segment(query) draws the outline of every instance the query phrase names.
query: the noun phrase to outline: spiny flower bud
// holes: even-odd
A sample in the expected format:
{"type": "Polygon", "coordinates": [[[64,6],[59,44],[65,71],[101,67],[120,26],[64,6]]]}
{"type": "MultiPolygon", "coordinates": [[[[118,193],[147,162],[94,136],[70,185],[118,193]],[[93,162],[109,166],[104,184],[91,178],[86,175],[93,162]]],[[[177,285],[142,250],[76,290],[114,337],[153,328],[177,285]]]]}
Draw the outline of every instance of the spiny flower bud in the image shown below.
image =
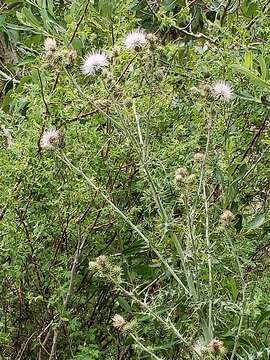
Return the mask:
{"type": "Polygon", "coordinates": [[[111,51],[111,57],[115,57],[119,56],[120,52],[121,52],[121,50],[119,46],[114,46],[111,51]]]}
{"type": "Polygon", "coordinates": [[[152,44],[157,42],[157,37],[156,35],[152,33],[148,33],[146,36],[147,40],[152,44]]]}
{"type": "Polygon", "coordinates": [[[126,321],[125,320],[121,315],[115,314],[112,319],[113,323],[113,327],[120,331],[123,330],[124,326],[126,325],[126,321]]]}
{"type": "Polygon", "coordinates": [[[210,98],[212,94],[212,89],[210,85],[208,84],[202,83],[200,84],[199,84],[197,88],[194,88],[199,92],[201,96],[203,96],[207,98],[210,98]]]}
{"type": "Polygon", "coordinates": [[[158,40],[155,34],[151,33],[148,33],[146,36],[147,40],[148,40],[150,45],[150,49],[152,50],[156,47],[158,40]]]}
{"type": "Polygon", "coordinates": [[[127,98],[125,101],[125,103],[126,107],[131,108],[133,104],[133,102],[132,98],[127,98]]]}
{"type": "Polygon", "coordinates": [[[77,57],[77,52],[75,50],[71,50],[67,52],[66,55],[66,61],[67,65],[71,65],[77,57]]]}
{"type": "Polygon", "coordinates": [[[106,69],[103,71],[104,78],[105,76],[105,80],[107,83],[111,83],[113,80],[113,74],[109,71],[106,69]]]}
{"type": "Polygon", "coordinates": [[[220,220],[222,224],[226,225],[230,223],[234,218],[234,214],[229,210],[225,210],[220,217],[220,220]]]}
{"type": "Polygon", "coordinates": [[[190,174],[192,175],[187,176],[185,180],[185,182],[189,184],[193,184],[196,180],[196,175],[194,174],[190,174]]]}

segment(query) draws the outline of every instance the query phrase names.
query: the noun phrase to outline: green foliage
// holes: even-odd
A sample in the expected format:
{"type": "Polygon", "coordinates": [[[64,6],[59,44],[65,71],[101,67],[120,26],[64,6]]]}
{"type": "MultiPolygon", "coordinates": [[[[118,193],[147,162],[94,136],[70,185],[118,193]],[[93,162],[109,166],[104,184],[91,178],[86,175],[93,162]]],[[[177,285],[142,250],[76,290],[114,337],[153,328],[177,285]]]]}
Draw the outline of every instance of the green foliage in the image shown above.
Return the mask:
{"type": "Polygon", "coordinates": [[[0,280],[0,359],[76,359],[80,360],[151,359],[268,359],[270,351],[269,342],[269,143],[269,5],[267,1],[178,1],[156,0],[96,1],[9,0],[0,6],[0,89],[1,93],[0,128],[1,149],[0,208],[1,261],[0,280]],[[81,66],[86,55],[97,50],[106,53],[108,64],[91,76],[82,73],[81,66]],[[125,48],[123,41],[127,34],[137,28],[144,29],[146,37],[144,45],[131,49],[125,48]],[[230,85],[224,100],[213,88],[220,80],[230,85]],[[50,128],[56,132],[47,144],[43,137],[50,128]],[[49,47],[43,42],[53,39],[49,47]]]}

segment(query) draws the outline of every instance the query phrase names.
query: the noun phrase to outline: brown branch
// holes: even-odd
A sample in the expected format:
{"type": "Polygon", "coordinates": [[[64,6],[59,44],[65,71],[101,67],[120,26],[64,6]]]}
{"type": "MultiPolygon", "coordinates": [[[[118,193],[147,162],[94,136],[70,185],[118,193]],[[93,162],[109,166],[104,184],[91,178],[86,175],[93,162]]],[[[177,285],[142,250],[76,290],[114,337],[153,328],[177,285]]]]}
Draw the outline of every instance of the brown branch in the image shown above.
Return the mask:
{"type": "Polygon", "coordinates": [[[49,112],[48,105],[45,99],[44,90],[44,89],[40,73],[39,69],[37,69],[39,79],[40,83],[40,88],[43,101],[45,108],[45,117],[46,119],[49,115],[49,112]]]}
{"type": "Polygon", "coordinates": [[[90,0],[87,1],[84,11],[83,12],[83,13],[80,18],[76,25],[75,29],[68,44],[69,45],[71,44],[74,39],[75,36],[83,19],[87,11],[88,7],[90,3],[90,0]]]}
{"type": "Polygon", "coordinates": [[[241,161],[235,168],[232,174],[232,176],[234,175],[237,170],[240,166],[240,165],[246,157],[251,149],[257,142],[259,138],[265,127],[266,123],[268,119],[268,111],[266,116],[259,130],[255,135],[245,151],[242,157],[241,161]]]}

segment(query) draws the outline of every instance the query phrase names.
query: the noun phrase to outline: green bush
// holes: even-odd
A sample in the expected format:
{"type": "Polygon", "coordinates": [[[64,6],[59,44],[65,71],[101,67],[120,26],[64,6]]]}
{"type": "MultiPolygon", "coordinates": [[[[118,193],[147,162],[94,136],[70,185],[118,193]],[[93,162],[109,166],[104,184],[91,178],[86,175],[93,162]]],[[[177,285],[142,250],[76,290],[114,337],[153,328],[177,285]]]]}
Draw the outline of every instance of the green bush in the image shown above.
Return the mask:
{"type": "Polygon", "coordinates": [[[1,5],[0,26],[1,61],[0,80],[2,107],[0,111],[1,157],[0,227],[1,243],[0,359],[231,359],[268,359],[270,351],[269,338],[269,153],[269,5],[267,1],[122,1],[110,0],[80,1],[10,0],[1,5]]]}

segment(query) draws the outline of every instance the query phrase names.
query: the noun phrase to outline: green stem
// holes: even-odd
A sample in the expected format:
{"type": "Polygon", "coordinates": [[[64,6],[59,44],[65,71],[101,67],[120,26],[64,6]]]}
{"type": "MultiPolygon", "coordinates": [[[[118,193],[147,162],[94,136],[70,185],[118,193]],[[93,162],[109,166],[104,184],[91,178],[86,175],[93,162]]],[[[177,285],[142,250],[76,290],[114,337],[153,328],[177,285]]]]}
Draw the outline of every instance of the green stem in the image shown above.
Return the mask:
{"type": "Polygon", "coordinates": [[[245,295],[246,285],[244,285],[243,292],[243,297],[242,308],[240,318],[237,334],[235,338],[235,340],[233,350],[231,355],[230,360],[233,360],[235,355],[238,343],[241,333],[242,326],[243,322],[244,315],[245,303],[245,295]]]}
{"type": "Polygon", "coordinates": [[[134,334],[130,333],[130,335],[134,340],[140,347],[140,348],[146,352],[154,359],[158,360],[162,360],[162,359],[155,355],[149,348],[145,347],[142,343],[134,334]]]}
{"type": "Polygon", "coordinates": [[[207,250],[208,268],[209,288],[209,295],[208,316],[208,324],[209,334],[212,339],[213,335],[213,326],[212,317],[213,297],[213,286],[212,265],[212,261],[210,251],[210,245],[211,247],[209,236],[209,224],[208,205],[205,184],[203,184],[203,191],[205,207],[205,234],[207,250]]]}

